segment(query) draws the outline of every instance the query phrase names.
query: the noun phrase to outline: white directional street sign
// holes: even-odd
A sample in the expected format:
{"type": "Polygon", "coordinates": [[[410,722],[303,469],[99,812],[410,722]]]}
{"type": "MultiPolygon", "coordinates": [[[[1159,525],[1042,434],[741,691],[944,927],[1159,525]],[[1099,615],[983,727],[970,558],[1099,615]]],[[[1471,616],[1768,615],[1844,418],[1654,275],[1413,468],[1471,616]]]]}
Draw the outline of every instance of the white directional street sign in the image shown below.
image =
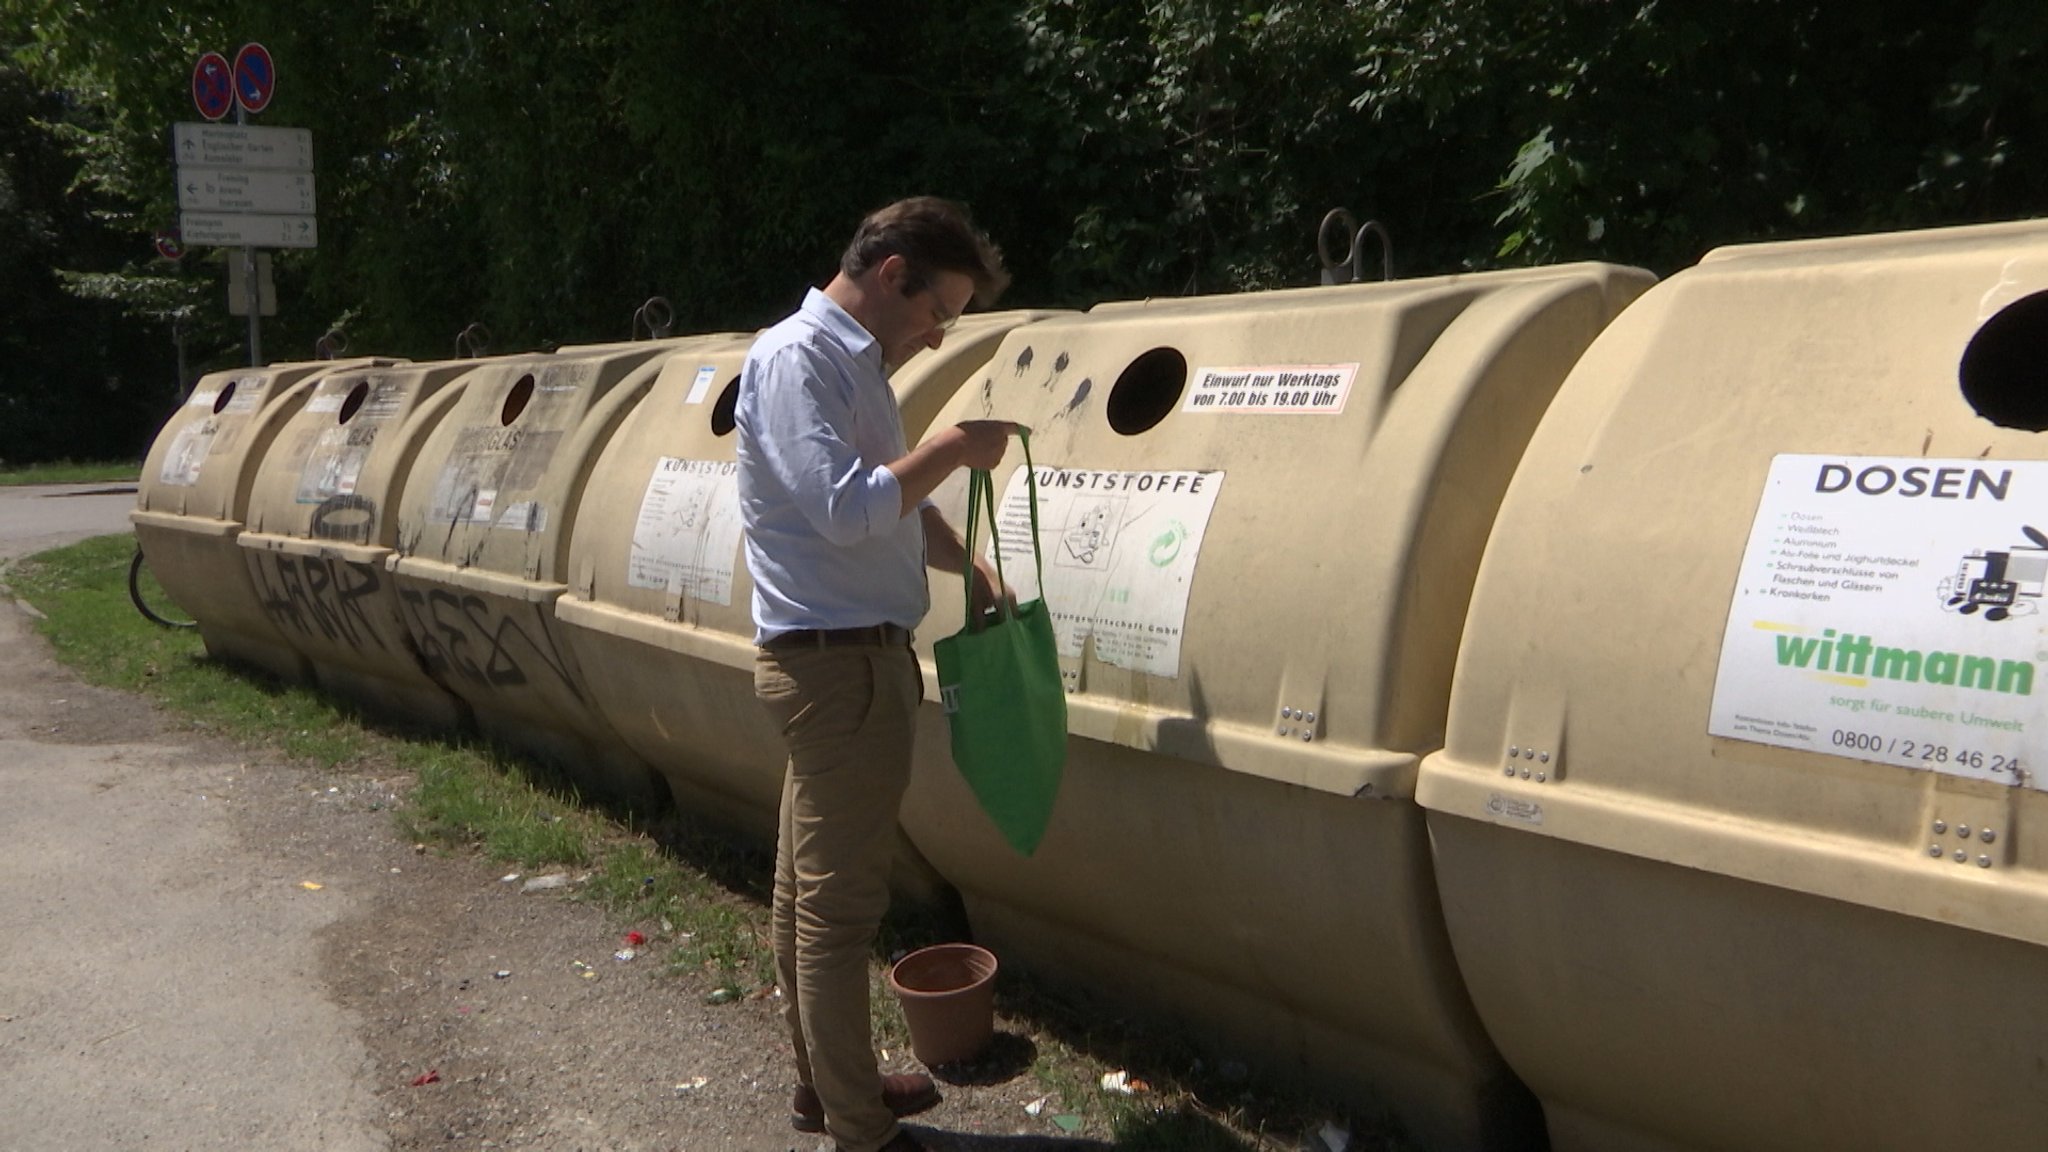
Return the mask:
{"type": "Polygon", "coordinates": [[[256,215],[183,212],[180,217],[181,237],[185,245],[272,248],[316,248],[318,238],[316,217],[308,215],[256,215]]]}
{"type": "Polygon", "coordinates": [[[310,172],[313,168],[312,133],[305,129],[191,122],[179,122],[174,125],[173,155],[176,165],[224,168],[265,169],[310,172]]]}
{"type": "Polygon", "coordinates": [[[177,170],[179,208],[186,211],[221,213],[272,213],[311,215],[316,209],[314,175],[309,172],[281,172],[252,169],[233,169],[180,166],[177,170]]]}

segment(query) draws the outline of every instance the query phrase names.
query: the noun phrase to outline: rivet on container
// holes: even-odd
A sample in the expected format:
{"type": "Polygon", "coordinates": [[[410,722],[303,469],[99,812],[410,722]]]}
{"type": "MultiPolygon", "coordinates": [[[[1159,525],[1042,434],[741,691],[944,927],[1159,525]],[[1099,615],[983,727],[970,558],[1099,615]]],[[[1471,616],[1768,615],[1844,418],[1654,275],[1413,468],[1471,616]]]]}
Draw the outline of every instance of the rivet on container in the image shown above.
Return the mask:
{"type": "Polygon", "coordinates": [[[1312,711],[1311,711],[1304,714],[1303,719],[1309,723],[1313,724],[1316,720],[1316,714],[1312,711]]]}
{"type": "Polygon", "coordinates": [[[1513,765],[1509,765],[1504,768],[1504,775],[1508,777],[1514,777],[1516,774],[1516,770],[1513,765]]]}
{"type": "Polygon", "coordinates": [[[1548,763],[1550,759],[1550,753],[1546,751],[1539,753],[1538,758],[1539,763],[1548,763]]]}
{"type": "Polygon", "coordinates": [[[1283,707],[1282,712],[1283,719],[1292,720],[1294,717],[1294,710],[1290,707],[1283,707]]]}
{"type": "Polygon", "coordinates": [[[1535,776],[1535,780],[1539,783],[1543,783],[1547,781],[1547,772],[1538,771],[1535,776]]]}
{"type": "Polygon", "coordinates": [[[1996,838],[1996,834],[1994,830],[1987,828],[1982,830],[1981,837],[1982,841],[1987,844],[1995,842],[1996,838]]]}
{"type": "Polygon", "coordinates": [[[1987,855],[1979,855],[1977,862],[1980,868],[1989,868],[1992,863],[1991,858],[1987,855]]]}
{"type": "Polygon", "coordinates": [[[1960,838],[1967,839],[1971,836],[1971,828],[1967,825],[1957,825],[1957,834],[1960,838]]]}
{"type": "Polygon", "coordinates": [[[1305,742],[1310,742],[1313,738],[1312,731],[1304,727],[1301,733],[1301,739],[1305,742]]]}
{"type": "Polygon", "coordinates": [[[1931,858],[1940,858],[1944,852],[1943,847],[1939,844],[1932,844],[1927,851],[1931,858]]]}
{"type": "Polygon", "coordinates": [[[1522,779],[1530,779],[1531,774],[1528,768],[1521,769],[1519,774],[1522,779]]]}
{"type": "Polygon", "coordinates": [[[1954,860],[1959,863],[1967,861],[1968,855],[1966,851],[1959,849],[1954,852],[1954,860]]]}
{"type": "Polygon", "coordinates": [[[1518,757],[1520,753],[1519,746],[1511,746],[1509,750],[1509,756],[1511,760],[1518,757]]]}
{"type": "Polygon", "coordinates": [[[1933,824],[1933,831],[1938,834],[1947,832],[1947,825],[1945,821],[1937,819],[1933,824]]]}

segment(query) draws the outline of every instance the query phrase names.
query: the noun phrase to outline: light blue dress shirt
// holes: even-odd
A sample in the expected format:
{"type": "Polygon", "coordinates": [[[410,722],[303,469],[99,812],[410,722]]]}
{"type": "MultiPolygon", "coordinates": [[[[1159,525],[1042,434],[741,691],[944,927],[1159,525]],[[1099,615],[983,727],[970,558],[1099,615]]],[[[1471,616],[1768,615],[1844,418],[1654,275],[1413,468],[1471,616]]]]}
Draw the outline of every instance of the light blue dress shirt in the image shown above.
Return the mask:
{"type": "Polygon", "coordinates": [[[792,630],[855,628],[887,623],[914,629],[929,609],[923,528],[919,514],[903,515],[900,484],[886,466],[907,452],[900,411],[883,368],[881,349],[871,334],[825,294],[812,288],[798,311],[762,334],[748,354],[740,379],[736,409],[738,485],[748,567],[754,583],[752,608],[757,644],[792,630]]]}

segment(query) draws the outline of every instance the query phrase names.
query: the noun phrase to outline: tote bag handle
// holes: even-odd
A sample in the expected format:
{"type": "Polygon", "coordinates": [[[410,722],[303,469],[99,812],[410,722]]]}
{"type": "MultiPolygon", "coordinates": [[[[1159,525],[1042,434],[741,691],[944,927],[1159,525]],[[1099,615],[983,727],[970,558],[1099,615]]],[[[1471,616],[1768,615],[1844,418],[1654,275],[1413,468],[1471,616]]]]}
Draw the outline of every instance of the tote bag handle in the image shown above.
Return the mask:
{"type": "MultiPolygon", "coordinates": [[[[970,473],[967,528],[964,545],[967,561],[963,566],[964,617],[969,627],[978,630],[980,622],[975,617],[972,604],[973,560],[976,555],[976,535],[984,509],[999,582],[996,610],[1002,619],[1013,617],[1008,598],[1000,595],[1006,582],[1002,567],[1002,551],[997,533],[996,501],[991,470],[974,469],[970,473]]],[[[1017,433],[1025,455],[1033,549],[1040,600],[1044,597],[1042,553],[1039,538],[1038,502],[1036,495],[1035,469],[1029,446],[1029,431],[1020,427],[1017,433]]]]}

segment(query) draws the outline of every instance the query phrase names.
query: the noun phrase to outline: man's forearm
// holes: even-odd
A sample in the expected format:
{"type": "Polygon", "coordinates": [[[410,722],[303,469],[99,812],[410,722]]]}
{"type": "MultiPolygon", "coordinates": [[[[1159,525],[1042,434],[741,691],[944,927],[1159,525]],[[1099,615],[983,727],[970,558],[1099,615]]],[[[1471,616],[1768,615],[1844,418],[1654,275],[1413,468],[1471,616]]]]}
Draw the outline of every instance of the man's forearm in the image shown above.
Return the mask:
{"type": "MultiPolygon", "coordinates": [[[[965,450],[964,439],[955,427],[934,435],[902,457],[886,465],[896,478],[901,494],[903,514],[908,515],[957,469],[961,467],[965,450]]],[[[928,534],[931,521],[927,519],[928,534]]]]}
{"type": "Polygon", "coordinates": [[[921,513],[926,542],[926,558],[928,566],[937,570],[957,575],[962,574],[967,557],[963,540],[936,507],[923,507],[921,513]]]}

